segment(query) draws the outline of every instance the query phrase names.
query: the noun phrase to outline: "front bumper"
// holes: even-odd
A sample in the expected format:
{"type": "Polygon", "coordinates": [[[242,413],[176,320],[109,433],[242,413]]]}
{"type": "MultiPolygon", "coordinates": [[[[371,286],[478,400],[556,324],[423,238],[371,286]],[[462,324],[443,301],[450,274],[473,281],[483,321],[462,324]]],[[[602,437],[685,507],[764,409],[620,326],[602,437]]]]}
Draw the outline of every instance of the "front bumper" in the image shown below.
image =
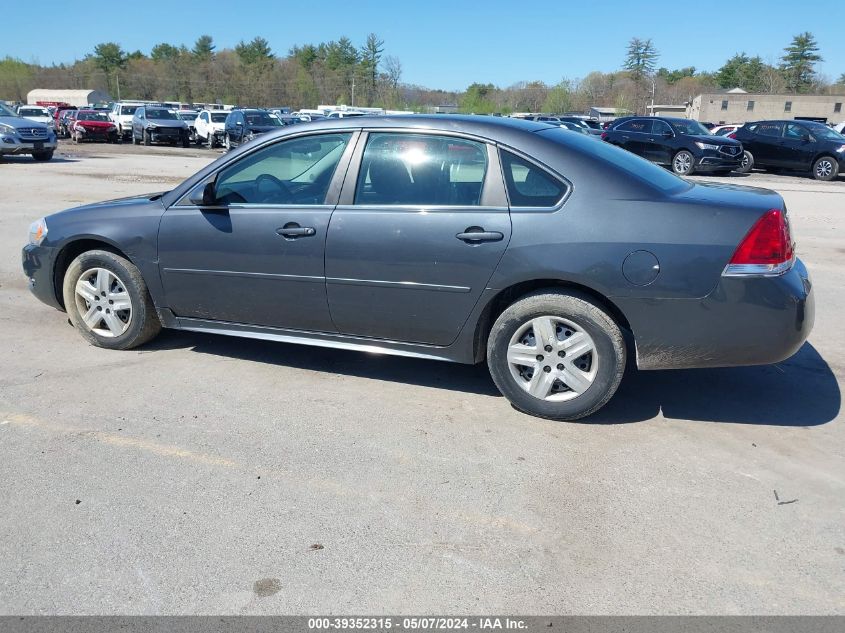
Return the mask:
{"type": "Polygon", "coordinates": [[[790,357],[803,345],[813,327],[815,312],[812,284],[805,266],[799,259],[788,272],[776,277],[722,277],[714,290],[703,299],[616,299],[617,304],[629,320],[636,341],[637,361],[639,369],[670,369],[774,364],[790,357]]]}
{"type": "Polygon", "coordinates": [[[743,153],[741,149],[738,154],[734,156],[715,150],[702,150],[702,154],[696,158],[696,170],[701,171],[734,170],[740,167],[742,160],[743,153]]]}
{"type": "Polygon", "coordinates": [[[95,129],[89,130],[82,130],[76,129],[75,133],[85,140],[98,140],[107,141],[116,138],[118,133],[116,129],[108,131],[104,129],[102,130],[95,129]]]}
{"type": "Polygon", "coordinates": [[[30,290],[40,301],[57,309],[63,309],[59,301],[54,283],[55,258],[57,253],[57,248],[41,245],[27,244],[22,250],[22,264],[24,273],[28,279],[28,286],[30,290]]]}
{"type": "Polygon", "coordinates": [[[178,142],[189,137],[189,130],[178,128],[155,128],[157,129],[148,130],[152,142],[178,142]]]}
{"type": "Polygon", "coordinates": [[[57,149],[57,140],[55,136],[49,137],[47,139],[34,141],[28,140],[23,140],[16,136],[4,135],[0,135],[0,155],[30,154],[40,152],[53,151],[57,149]]]}

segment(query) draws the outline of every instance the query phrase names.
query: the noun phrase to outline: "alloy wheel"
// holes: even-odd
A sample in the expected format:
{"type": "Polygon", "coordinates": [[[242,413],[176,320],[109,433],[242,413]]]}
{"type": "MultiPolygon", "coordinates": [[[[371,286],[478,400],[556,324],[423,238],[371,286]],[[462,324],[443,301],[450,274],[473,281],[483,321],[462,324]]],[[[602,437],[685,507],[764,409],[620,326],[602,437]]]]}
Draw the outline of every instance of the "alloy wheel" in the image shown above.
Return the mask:
{"type": "Polygon", "coordinates": [[[585,330],[568,320],[555,316],[548,315],[534,318],[522,325],[511,338],[507,352],[507,360],[511,376],[518,385],[531,395],[541,400],[557,402],[572,400],[585,392],[593,383],[597,374],[599,359],[595,342],[585,330]]]}
{"type": "Polygon", "coordinates": [[[819,178],[827,178],[832,174],[833,170],[833,165],[831,161],[827,159],[823,159],[818,162],[816,166],[816,176],[819,178]]]}
{"type": "Polygon", "coordinates": [[[685,174],[690,171],[692,164],[692,158],[690,154],[686,152],[679,152],[675,157],[673,162],[675,172],[681,174],[685,174]]]}
{"type": "Polygon", "coordinates": [[[80,317],[87,328],[93,333],[106,338],[116,337],[125,333],[131,323],[132,307],[131,299],[124,283],[112,272],[104,268],[91,268],[82,273],[75,286],[75,300],[80,317]]]}

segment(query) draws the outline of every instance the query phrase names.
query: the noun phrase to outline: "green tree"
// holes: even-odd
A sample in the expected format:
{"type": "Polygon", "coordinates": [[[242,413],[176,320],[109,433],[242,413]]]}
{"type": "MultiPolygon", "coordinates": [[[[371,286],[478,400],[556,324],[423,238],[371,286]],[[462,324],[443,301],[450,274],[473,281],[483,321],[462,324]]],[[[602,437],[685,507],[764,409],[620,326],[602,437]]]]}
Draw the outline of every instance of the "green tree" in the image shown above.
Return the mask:
{"type": "Polygon", "coordinates": [[[96,66],[101,70],[108,75],[125,65],[127,60],[127,55],[122,49],[119,44],[113,42],[99,43],[94,49],[93,60],[96,66]]]}
{"type": "Polygon", "coordinates": [[[301,47],[296,45],[289,50],[289,57],[294,59],[297,62],[305,69],[311,69],[312,65],[318,60],[318,52],[317,47],[311,44],[308,44],[301,47]]]}
{"type": "Polygon", "coordinates": [[[18,101],[25,101],[27,92],[33,88],[33,84],[35,72],[35,68],[19,59],[8,56],[0,60],[0,93],[6,98],[18,101]]]}
{"type": "Polygon", "coordinates": [[[236,53],[243,63],[250,65],[269,61],[273,59],[272,51],[267,40],[259,36],[247,43],[241,41],[235,48],[236,53]]]}
{"type": "Polygon", "coordinates": [[[341,37],[337,42],[333,41],[321,46],[323,47],[323,53],[326,67],[330,70],[346,69],[359,63],[359,53],[348,37],[341,37]]]}
{"type": "Polygon", "coordinates": [[[474,83],[469,86],[461,99],[459,105],[461,112],[467,113],[484,114],[490,114],[496,110],[496,105],[492,98],[493,94],[496,89],[493,84],[484,84],[474,83]]]}
{"type": "Polygon", "coordinates": [[[750,57],[743,52],[734,55],[718,70],[715,76],[717,84],[723,89],[741,88],[749,92],[770,92],[769,88],[776,83],[771,81],[773,74],[778,74],[778,70],[764,63],[760,56],[750,57]]]}
{"type": "Polygon", "coordinates": [[[629,42],[625,60],[623,67],[628,71],[631,78],[635,83],[641,82],[647,77],[653,74],[656,61],[659,57],[659,53],[654,46],[651,39],[642,40],[638,38],[632,38],[629,42]]]}
{"type": "Polygon", "coordinates": [[[208,60],[212,58],[216,47],[213,43],[212,37],[208,35],[201,35],[197,39],[191,52],[197,58],[201,60],[208,60]]]}
{"type": "Polygon", "coordinates": [[[173,60],[179,56],[180,52],[179,48],[167,43],[161,43],[154,46],[151,50],[150,57],[152,60],[157,62],[173,60]]]}
{"type": "Polygon", "coordinates": [[[384,40],[378,38],[375,33],[370,33],[367,37],[365,45],[361,49],[360,54],[362,70],[367,79],[369,101],[371,106],[375,91],[378,74],[378,67],[384,51],[384,40]]]}
{"type": "Polygon", "coordinates": [[[809,32],[804,32],[793,37],[792,43],[784,49],[785,54],[781,58],[781,68],[785,76],[788,89],[796,93],[810,91],[816,78],[815,64],[824,60],[818,53],[819,48],[813,35],[809,32]]]}
{"type": "Polygon", "coordinates": [[[696,71],[695,67],[686,67],[674,70],[670,70],[664,67],[662,67],[657,70],[656,75],[663,78],[667,84],[672,85],[686,77],[693,77],[696,75],[696,71]]]}
{"type": "Polygon", "coordinates": [[[572,110],[574,101],[571,82],[564,80],[559,83],[550,89],[543,104],[542,109],[544,112],[555,113],[564,113],[572,110]]]}

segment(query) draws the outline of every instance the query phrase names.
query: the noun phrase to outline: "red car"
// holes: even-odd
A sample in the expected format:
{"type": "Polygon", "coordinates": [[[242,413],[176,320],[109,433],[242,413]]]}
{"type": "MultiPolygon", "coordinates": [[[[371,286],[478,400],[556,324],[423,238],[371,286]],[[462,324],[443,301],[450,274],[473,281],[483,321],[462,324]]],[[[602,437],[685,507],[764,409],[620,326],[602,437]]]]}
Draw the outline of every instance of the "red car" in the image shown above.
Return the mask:
{"type": "Polygon", "coordinates": [[[106,112],[96,110],[86,109],[77,111],[75,119],[71,125],[69,130],[71,139],[76,143],[86,140],[99,140],[117,144],[118,138],[117,128],[109,118],[106,112]]]}

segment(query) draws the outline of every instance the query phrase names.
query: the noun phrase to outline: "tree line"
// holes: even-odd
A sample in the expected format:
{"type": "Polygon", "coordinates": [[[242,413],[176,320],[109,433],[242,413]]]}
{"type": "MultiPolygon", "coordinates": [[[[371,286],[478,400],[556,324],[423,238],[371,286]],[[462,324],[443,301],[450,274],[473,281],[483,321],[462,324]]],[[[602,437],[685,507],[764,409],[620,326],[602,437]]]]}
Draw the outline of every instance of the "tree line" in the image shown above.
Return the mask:
{"type": "Polygon", "coordinates": [[[715,72],[704,72],[692,67],[673,69],[658,66],[659,52],[651,39],[631,38],[618,71],[606,73],[596,71],[576,80],[565,78],[553,86],[541,81],[524,81],[506,87],[474,82],[461,92],[431,89],[402,82],[401,60],[386,53],[384,40],[372,32],[358,45],[346,37],[316,44],[295,45],[283,54],[277,54],[262,36],[238,43],[234,48],[218,50],[211,36],[201,35],[192,46],[158,43],[148,53],[124,51],[117,42],[100,42],[86,58],[67,64],[43,66],[8,57],[0,61],[0,99],[25,101],[28,90],[39,88],[99,89],[124,99],[167,100],[265,106],[313,107],[320,103],[420,110],[436,105],[455,104],[462,112],[487,113],[584,111],[594,105],[644,113],[649,102],[683,104],[699,93],[738,87],[755,93],[845,93],[845,72],[834,82],[816,73],[816,64],[823,61],[812,33],[799,33],[785,49],[778,63],[767,63],[760,57],[737,52],[715,72]]]}

